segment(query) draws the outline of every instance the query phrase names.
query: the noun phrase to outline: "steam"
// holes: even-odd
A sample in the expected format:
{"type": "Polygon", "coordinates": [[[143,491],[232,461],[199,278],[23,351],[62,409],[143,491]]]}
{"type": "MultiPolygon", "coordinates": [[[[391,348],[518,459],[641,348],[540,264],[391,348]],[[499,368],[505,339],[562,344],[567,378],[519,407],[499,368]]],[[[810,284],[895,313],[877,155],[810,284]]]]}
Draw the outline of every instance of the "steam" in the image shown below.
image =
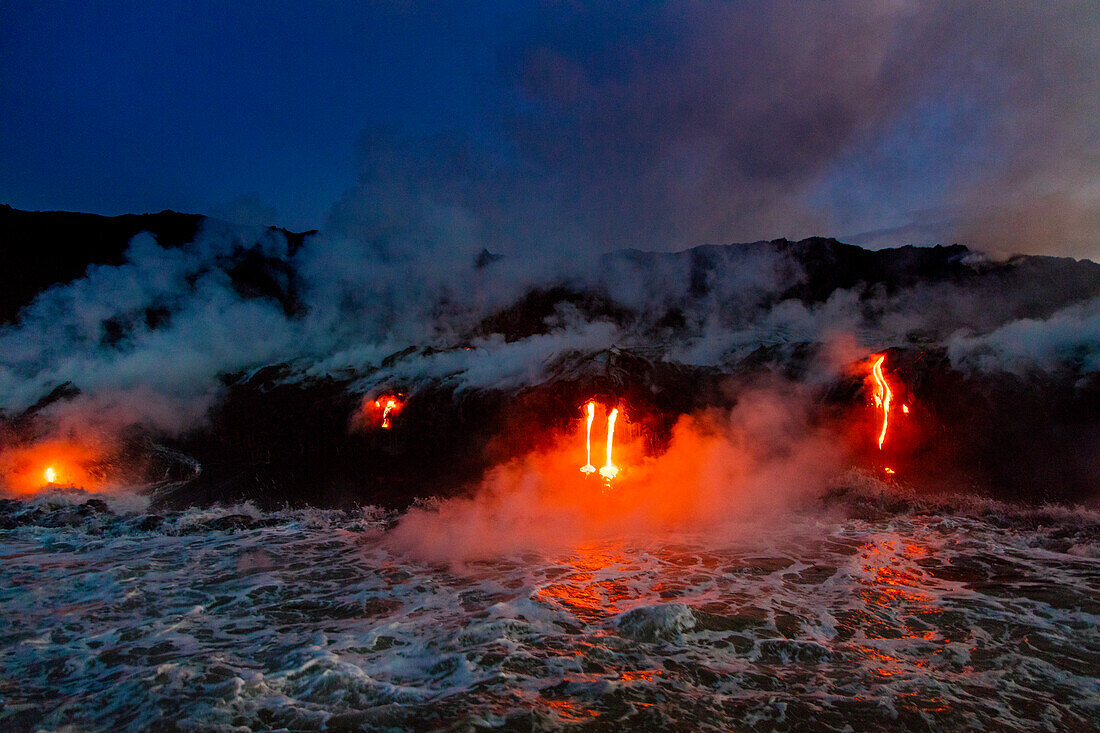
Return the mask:
{"type": "Polygon", "coordinates": [[[1100,299],[1094,299],[1057,312],[1048,319],[1021,319],[1007,324],[987,334],[979,335],[958,334],[949,342],[948,351],[952,363],[972,371],[995,372],[999,371],[1023,374],[1035,371],[1055,371],[1059,369],[1076,368],[1083,372],[1100,372],[1100,299]]]}
{"type": "MultiPolygon", "coordinates": [[[[228,275],[215,266],[239,243],[224,230],[204,233],[187,249],[163,249],[149,235],[136,236],[126,253],[126,262],[118,267],[92,265],[84,278],[46,290],[22,313],[18,325],[0,331],[0,347],[5,359],[0,371],[0,389],[7,409],[23,410],[59,384],[71,382],[86,394],[76,407],[97,414],[97,421],[115,422],[115,428],[135,421],[172,434],[193,425],[218,392],[217,376],[259,363],[277,361],[291,351],[296,326],[288,321],[277,304],[267,300],[245,300],[233,290],[228,275]],[[115,323],[123,336],[112,344],[106,324],[115,323]],[[149,313],[161,313],[168,325],[151,325],[149,313]]],[[[285,238],[259,236],[254,246],[273,256],[287,256],[285,238]]]]}
{"type": "Polygon", "coordinates": [[[585,456],[583,425],[550,450],[494,469],[470,497],[462,497],[410,510],[386,539],[395,549],[429,560],[458,562],[530,551],[549,552],[582,542],[618,539],[666,542],[689,536],[708,536],[728,541],[762,530],[808,498],[819,495],[844,467],[844,452],[831,428],[812,424],[808,392],[795,384],[778,384],[747,391],[732,412],[712,411],[682,418],[674,428],[669,449],[657,460],[643,458],[638,446],[616,441],[616,461],[625,471],[606,487],[596,476],[587,477],[576,469],[585,456]]]}
{"type": "MultiPolygon", "coordinates": [[[[613,347],[655,349],[660,357],[696,365],[731,367],[762,346],[781,349],[808,343],[842,344],[849,359],[918,337],[949,342],[953,361],[971,368],[1017,370],[1026,358],[1038,369],[1054,370],[1067,359],[1095,369],[1096,302],[1076,305],[1045,320],[1016,318],[1048,296],[1043,282],[1006,293],[998,284],[923,283],[891,292],[841,288],[819,303],[779,297],[807,281],[808,275],[797,261],[772,246],[716,248],[678,255],[643,255],[631,251],[568,263],[509,258],[484,263],[460,250],[383,247],[362,229],[354,238],[345,226],[312,237],[292,256],[284,236],[258,229],[209,223],[192,246],[165,250],[145,234],[134,239],[121,266],[91,266],[84,278],[46,290],[26,309],[17,325],[0,330],[0,393],[9,412],[23,411],[60,384],[71,382],[81,394],[46,411],[59,424],[83,422],[109,433],[135,423],[172,436],[197,426],[224,389],[222,376],[286,362],[298,378],[357,375],[363,392],[385,383],[418,384],[445,380],[460,387],[514,389],[541,381],[556,358],[565,353],[592,353],[613,347]],[[508,341],[502,334],[478,335],[478,324],[534,289],[559,286],[599,294],[623,312],[617,319],[586,313],[564,302],[542,323],[542,332],[508,341]],[[288,263],[296,275],[301,309],[290,316],[277,300],[242,296],[226,270],[244,247],[288,263]],[[683,321],[676,332],[654,332],[654,325],[674,310],[683,321]]],[[[805,378],[826,379],[835,372],[835,359],[805,378]]]]}

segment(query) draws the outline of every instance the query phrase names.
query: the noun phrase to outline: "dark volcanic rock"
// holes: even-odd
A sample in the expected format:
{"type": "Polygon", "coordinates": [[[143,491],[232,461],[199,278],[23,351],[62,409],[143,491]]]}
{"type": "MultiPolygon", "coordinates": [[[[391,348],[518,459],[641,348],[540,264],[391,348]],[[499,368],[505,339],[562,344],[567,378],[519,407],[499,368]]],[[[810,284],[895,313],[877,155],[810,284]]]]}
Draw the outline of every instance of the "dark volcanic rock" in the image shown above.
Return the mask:
{"type": "Polygon", "coordinates": [[[641,349],[612,349],[595,353],[565,353],[548,366],[546,379],[539,384],[521,390],[507,401],[506,420],[492,446],[498,458],[507,458],[550,441],[559,433],[571,429],[582,416],[583,406],[590,400],[621,407],[631,428],[644,437],[650,454],[657,454],[667,447],[672,427],[681,415],[712,407],[730,407],[734,403],[722,386],[729,376],[716,368],[691,366],[659,359],[641,349]]]}
{"type": "Polygon", "coordinates": [[[542,384],[511,392],[499,390],[461,390],[440,384],[421,387],[411,395],[391,430],[362,425],[357,419],[363,397],[348,392],[348,383],[330,379],[292,381],[286,367],[271,367],[231,383],[227,395],[208,418],[211,427],[169,443],[173,450],[194,457],[202,472],[159,493],[158,504],[173,506],[251,501],[265,507],[313,505],[344,506],[371,504],[401,508],[422,496],[448,496],[467,489],[490,467],[542,446],[573,426],[581,405],[588,399],[621,400],[631,424],[648,438],[651,452],[661,451],[679,414],[727,402],[720,387],[721,372],[647,359],[635,352],[617,351],[564,355],[551,369],[552,376],[542,384]]]}
{"type": "Polygon", "coordinates": [[[110,510],[106,502],[100,499],[91,499],[83,503],[79,510],[82,515],[89,516],[96,514],[111,514],[110,510]]]}
{"type": "MultiPolygon", "coordinates": [[[[1095,496],[1100,465],[1100,377],[1069,363],[1062,372],[1020,375],[968,373],[953,368],[942,346],[944,337],[966,327],[982,333],[1015,318],[1045,318],[1062,308],[1100,296],[1100,264],[1064,258],[1017,257],[1004,262],[988,262],[960,245],[868,251],[829,238],[706,246],[675,253],[620,251],[602,257],[601,276],[589,284],[535,288],[509,306],[465,326],[455,343],[405,346],[356,375],[307,379],[284,364],[223,377],[226,391],[201,428],[172,439],[135,429],[118,437],[117,452],[94,468],[119,480],[150,485],[160,507],[253,501],[264,507],[375,504],[399,508],[422,496],[455,494],[478,480],[487,468],[543,446],[575,426],[587,399],[620,406],[652,455],[662,452],[680,415],[735,406],[739,392],[765,382],[799,382],[818,399],[816,421],[853,427],[843,437],[863,464],[882,470],[887,462],[915,484],[978,487],[1002,498],[1073,499],[1095,496]],[[826,355],[812,333],[771,340],[701,357],[721,367],[701,367],[668,360],[671,347],[726,329],[744,335],[776,305],[807,313],[839,292],[870,331],[888,315],[923,317],[887,353],[898,402],[911,401],[912,415],[893,424],[888,451],[872,446],[873,415],[867,408],[863,374],[826,386],[811,379],[826,355]],[[392,430],[364,425],[356,380],[381,372],[417,374],[416,360],[469,345],[463,339],[488,338],[498,345],[567,330],[577,321],[612,323],[654,347],[558,353],[536,365],[542,374],[515,389],[461,389],[459,377],[417,378],[392,430]],[[642,294],[627,307],[613,298],[611,281],[642,294]],[[937,297],[966,299],[974,306],[959,314],[937,297]]],[[[277,303],[289,320],[305,312],[294,258],[270,255],[300,249],[308,236],[274,229],[238,229],[194,215],[167,213],[112,218],[61,212],[22,212],[0,206],[0,323],[10,323],[41,289],[82,276],[89,264],[120,264],[131,237],[147,230],[165,247],[185,247],[203,227],[217,226],[223,249],[203,266],[226,274],[237,295],[277,303]]],[[[139,331],[172,328],[174,303],[105,316],[92,338],[103,351],[124,352],[139,331]]],[[[46,413],[79,395],[81,384],[64,383],[17,416],[0,416],[0,437],[11,447],[40,439],[46,413]]],[[[0,526],[20,521],[18,512],[0,507],[0,526]]],[[[497,256],[484,251],[476,263],[490,274],[497,256]]],[[[86,516],[104,509],[90,502],[79,510],[86,516]]],[[[229,517],[225,528],[249,526],[229,517]]]]}
{"type": "Polygon", "coordinates": [[[301,304],[298,297],[297,276],[287,261],[265,255],[257,249],[242,249],[235,262],[227,270],[235,291],[244,298],[270,298],[278,302],[286,315],[293,316],[301,310],[301,304]]]}
{"type": "Polygon", "coordinates": [[[202,469],[196,477],[161,492],[158,502],[163,505],[180,506],[249,500],[267,508],[310,505],[347,506],[366,504],[405,506],[419,496],[454,493],[486,468],[483,447],[499,423],[498,413],[504,401],[500,394],[466,392],[456,396],[453,388],[425,388],[411,398],[391,430],[357,424],[362,397],[348,392],[348,383],[330,379],[284,382],[285,367],[272,367],[230,385],[227,396],[209,416],[211,427],[170,442],[172,449],[193,457],[202,469]]]}
{"type": "MultiPolygon", "coordinates": [[[[717,293],[733,273],[752,272],[764,262],[779,283],[775,290],[760,293],[765,305],[792,299],[808,304],[822,303],[839,290],[856,290],[863,298],[895,294],[907,288],[952,284],[965,289],[972,297],[991,304],[1004,301],[1012,306],[1005,316],[1012,318],[1043,318],[1068,305],[1100,295],[1100,264],[1087,260],[1042,256],[1017,256],[1003,262],[988,261],[962,245],[926,247],[907,246],[870,251],[829,238],[815,237],[797,241],[783,239],[731,245],[705,245],[674,253],[627,250],[603,255],[604,268],[623,268],[644,282],[652,279],[652,273],[687,273],[688,303],[670,303],[669,319],[675,324],[677,311],[717,293]]],[[[664,287],[666,283],[654,282],[653,287],[664,287]]]]}
{"type": "MultiPolygon", "coordinates": [[[[1100,470],[1100,374],[1079,375],[1069,369],[1061,373],[1036,372],[1023,376],[1010,373],[969,373],[954,369],[943,349],[887,349],[886,375],[895,390],[895,406],[887,445],[882,452],[868,443],[864,445],[869,462],[893,467],[913,485],[935,489],[975,489],[999,499],[1033,501],[1081,501],[1097,495],[1100,470]],[[898,413],[898,406],[908,403],[912,406],[909,415],[898,413]]],[[[863,375],[855,375],[831,387],[824,395],[825,404],[865,413],[863,375]]]]}
{"type": "Polygon", "coordinates": [[[135,529],[139,531],[154,531],[160,528],[164,522],[164,518],[161,516],[156,514],[152,514],[144,517],[135,525],[135,529]]]}

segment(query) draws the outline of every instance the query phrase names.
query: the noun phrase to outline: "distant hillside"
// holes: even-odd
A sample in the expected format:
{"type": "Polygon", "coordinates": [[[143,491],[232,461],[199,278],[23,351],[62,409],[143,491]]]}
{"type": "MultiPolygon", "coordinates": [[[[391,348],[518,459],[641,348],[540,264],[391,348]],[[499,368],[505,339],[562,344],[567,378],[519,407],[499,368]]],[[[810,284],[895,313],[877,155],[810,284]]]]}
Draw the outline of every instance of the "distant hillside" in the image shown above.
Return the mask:
{"type": "MultiPolygon", "coordinates": [[[[0,325],[13,322],[22,308],[31,302],[39,292],[57,283],[66,283],[83,276],[89,265],[120,265],[130,240],[139,233],[148,232],[164,247],[177,247],[193,241],[206,217],[166,210],[155,214],[130,214],[112,217],[93,214],[58,211],[22,211],[0,203],[0,325]]],[[[285,231],[291,243],[300,246],[304,234],[297,234],[285,231]]]]}

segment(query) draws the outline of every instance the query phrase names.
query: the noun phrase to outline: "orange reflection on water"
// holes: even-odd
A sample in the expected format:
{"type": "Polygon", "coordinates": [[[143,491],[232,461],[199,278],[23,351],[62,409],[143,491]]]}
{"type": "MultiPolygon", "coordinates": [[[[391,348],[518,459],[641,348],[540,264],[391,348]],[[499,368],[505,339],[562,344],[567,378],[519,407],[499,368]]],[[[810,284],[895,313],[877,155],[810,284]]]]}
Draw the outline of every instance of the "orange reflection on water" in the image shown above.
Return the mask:
{"type": "Polygon", "coordinates": [[[883,653],[879,650],[872,647],[864,646],[857,646],[855,649],[862,653],[867,660],[886,665],[875,669],[874,671],[878,676],[887,678],[897,676],[903,673],[902,664],[901,660],[895,657],[883,653]]]}
{"type": "Polygon", "coordinates": [[[571,723],[578,723],[593,719],[601,714],[597,711],[589,708],[585,708],[568,700],[548,700],[544,698],[542,703],[552,711],[564,722],[571,723]]]}
{"type": "Polygon", "coordinates": [[[929,549],[913,542],[901,543],[895,539],[876,542],[868,542],[861,546],[859,551],[864,563],[862,568],[866,576],[860,582],[864,586],[859,595],[869,606],[882,606],[902,610],[907,614],[924,613],[938,614],[940,610],[936,607],[934,599],[926,590],[929,575],[912,562],[931,554],[929,549]]]}
{"type": "Polygon", "coordinates": [[[632,588],[620,577],[598,577],[601,570],[609,567],[622,565],[632,562],[634,558],[625,552],[621,545],[602,543],[587,543],[576,546],[573,555],[564,561],[564,571],[547,584],[537,589],[535,595],[538,599],[563,607],[579,619],[589,623],[597,622],[623,611],[623,603],[640,597],[641,593],[637,587],[632,588]]]}

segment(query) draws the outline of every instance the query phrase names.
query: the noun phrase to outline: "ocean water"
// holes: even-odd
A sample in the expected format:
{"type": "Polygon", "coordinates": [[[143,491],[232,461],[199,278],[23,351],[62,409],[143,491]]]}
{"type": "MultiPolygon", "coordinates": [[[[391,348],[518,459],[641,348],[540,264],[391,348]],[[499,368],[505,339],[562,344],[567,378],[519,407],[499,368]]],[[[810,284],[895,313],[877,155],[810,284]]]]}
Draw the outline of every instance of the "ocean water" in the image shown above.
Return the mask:
{"type": "Polygon", "coordinates": [[[83,498],[47,497],[0,507],[0,730],[620,730],[1100,730],[1100,515],[1058,508],[1018,509],[993,505],[918,507],[837,517],[792,516],[782,538],[763,534],[726,546],[685,537],[648,543],[607,540],[546,552],[456,564],[428,563],[395,552],[386,539],[395,518],[373,510],[260,512],[248,506],[150,516],[138,506],[83,504],[83,498]]]}

